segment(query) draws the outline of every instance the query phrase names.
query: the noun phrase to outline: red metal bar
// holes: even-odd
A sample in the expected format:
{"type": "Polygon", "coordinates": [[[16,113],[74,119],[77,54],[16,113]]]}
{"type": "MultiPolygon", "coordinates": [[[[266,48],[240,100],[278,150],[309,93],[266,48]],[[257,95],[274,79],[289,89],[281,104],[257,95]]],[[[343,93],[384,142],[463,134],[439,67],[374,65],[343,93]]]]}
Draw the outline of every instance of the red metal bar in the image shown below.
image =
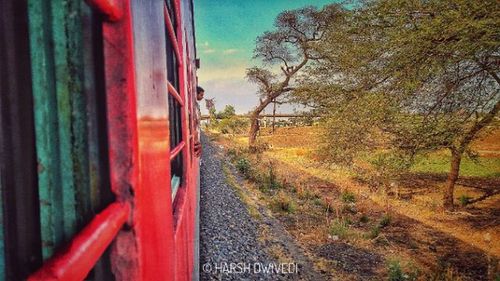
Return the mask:
{"type": "Polygon", "coordinates": [[[173,85],[169,82],[168,83],[168,92],[172,95],[173,95],[176,100],[178,101],[182,108],[184,106],[184,102],[182,98],[177,91],[173,85]]]}
{"type": "Polygon", "coordinates": [[[29,281],[42,280],[83,280],[109,245],[128,218],[130,211],[130,206],[125,203],[113,203],[94,218],[71,242],[66,249],[60,252],[50,259],[36,272],[28,278],[29,281]]]}
{"type": "MultiPolygon", "coordinates": [[[[137,194],[137,187],[140,182],[139,178],[140,172],[135,163],[139,163],[137,112],[136,79],[132,13],[130,0],[119,1],[123,14],[121,20],[116,22],[104,22],[102,26],[106,93],[107,133],[109,148],[108,154],[110,163],[109,173],[111,189],[119,201],[128,201],[133,208],[129,224],[134,227],[129,230],[123,230],[119,232],[111,249],[111,266],[114,274],[118,279],[122,276],[126,276],[132,280],[141,280],[142,272],[141,245],[137,246],[142,241],[138,238],[135,218],[137,217],[136,197],[131,195],[131,189],[134,195],[137,194]]],[[[162,15],[161,2],[159,8],[162,15]]]]}
{"type": "Polygon", "coordinates": [[[173,160],[181,151],[185,146],[187,142],[183,141],[179,143],[175,148],[171,150],[170,155],[170,160],[173,160]]]}
{"type": "Polygon", "coordinates": [[[164,5],[165,23],[168,31],[169,37],[173,47],[178,63],[178,64],[182,64],[182,62],[178,44],[173,26],[172,20],[171,20],[166,3],[164,5]]]}
{"type": "Polygon", "coordinates": [[[86,0],[87,4],[97,10],[103,14],[111,21],[117,21],[123,16],[123,12],[121,8],[117,2],[117,0],[86,0]]]}

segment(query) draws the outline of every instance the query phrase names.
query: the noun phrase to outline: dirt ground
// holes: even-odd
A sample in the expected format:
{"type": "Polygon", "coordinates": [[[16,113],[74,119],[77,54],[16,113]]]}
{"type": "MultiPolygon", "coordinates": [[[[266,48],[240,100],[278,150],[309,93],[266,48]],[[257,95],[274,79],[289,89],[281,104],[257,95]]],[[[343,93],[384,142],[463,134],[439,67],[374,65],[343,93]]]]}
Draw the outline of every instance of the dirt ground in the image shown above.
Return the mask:
{"type": "MultiPolygon", "coordinates": [[[[279,128],[272,136],[262,132],[261,139],[268,144],[268,149],[252,162],[257,170],[267,174],[270,165],[285,192],[298,208],[292,212],[274,211],[275,215],[315,262],[317,268],[335,280],[384,280],[388,278],[391,260],[397,262],[408,277],[415,273],[419,280],[487,280],[499,275],[500,242],[500,194],[483,201],[463,207],[452,213],[446,212],[440,207],[441,191],[447,176],[440,174],[412,173],[403,178],[398,198],[374,191],[367,185],[356,180],[352,173],[318,164],[311,150],[318,145],[319,130],[315,127],[302,128],[279,128]],[[344,238],[332,234],[332,225],[341,220],[349,221],[344,238]],[[355,202],[345,203],[341,197],[347,192],[354,194],[355,202]],[[380,220],[390,216],[390,223],[380,228],[380,220]],[[378,228],[377,235],[371,234],[378,228]]],[[[457,185],[457,194],[479,195],[500,188],[500,177],[478,178],[461,177],[457,185]]],[[[500,131],[474,144],[475,148],[485,157],[500,157],[500,131]]],[[[245,137],[218,136],[216,141],[228,150],[244,149],[245,137]]],[[[263,192],[254,186],[253,191],[270,204],[276,199],[276,192],[263,192]]]]}

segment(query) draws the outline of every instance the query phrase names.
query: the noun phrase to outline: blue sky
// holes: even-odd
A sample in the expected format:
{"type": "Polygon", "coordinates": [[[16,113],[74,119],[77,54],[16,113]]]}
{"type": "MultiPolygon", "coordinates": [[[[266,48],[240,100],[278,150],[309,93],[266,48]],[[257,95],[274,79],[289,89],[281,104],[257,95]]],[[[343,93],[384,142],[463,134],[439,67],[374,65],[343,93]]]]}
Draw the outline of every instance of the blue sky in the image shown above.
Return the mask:
{"type": "MultiPolygon", "coordinates": [[[[310,5],[320,8],[326,4],[333,2],[332,0],[317,0],[313,1],[299,0],[194,0],[196,34],[197,46],[197,54],[201,61],[201,67],[198,71],[199,83],[205,90],[205,98],[215,98],[216,110],[221,110],[227,104],[234,105],[237,113],[246,113],[258,104],[258,99],[256,92],[256,86],[245,80],[245,69],[254,65],[258,65],[258,61],[252,60],[256,37],[268,30],[272,30],[275,18],[280,12],[310,5]]],[[[280,111],[291,111],[291,107],[283,106],[280,111]]],[[[203,112],[207,112],[203,103],[201,107],[203,112]]]]}

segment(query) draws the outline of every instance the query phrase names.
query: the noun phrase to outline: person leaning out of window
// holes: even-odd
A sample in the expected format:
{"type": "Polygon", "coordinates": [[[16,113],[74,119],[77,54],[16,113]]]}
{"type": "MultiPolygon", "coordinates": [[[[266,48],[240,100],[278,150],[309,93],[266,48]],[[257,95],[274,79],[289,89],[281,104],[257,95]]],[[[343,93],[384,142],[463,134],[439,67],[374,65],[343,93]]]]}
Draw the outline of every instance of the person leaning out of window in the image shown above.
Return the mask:
{"type": "Polygon", "coordinates": [[[199,103],[204,97],[204,90],[203,88],[198,86],[197,89],[197,93],[196,97],[197,101],[196,106],[196,111],[197,117],[196,115],[197,125],[197,136],[195,136],[194,147],[194,152],[196,156],[196,157],[200,157],[202,152],[202,146],[200,140],[200,125],[199,127],[201,120],[201,112],[199,103]]]}

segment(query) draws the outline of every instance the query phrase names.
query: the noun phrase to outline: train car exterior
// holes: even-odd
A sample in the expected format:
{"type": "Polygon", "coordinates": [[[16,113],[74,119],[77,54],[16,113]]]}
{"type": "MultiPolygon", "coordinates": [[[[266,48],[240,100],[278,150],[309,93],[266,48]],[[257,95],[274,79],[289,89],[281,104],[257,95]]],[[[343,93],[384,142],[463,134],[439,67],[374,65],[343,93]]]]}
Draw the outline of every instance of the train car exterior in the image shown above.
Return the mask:
{"type": "Polygon", "coordinates": [[[0,61],[1,65],[0,174],[0,280],[197,280],[198,270],[199,158],[195,145],[199,140],[199,115],[196,109],[197,62],[195,46],[193,0],[30,0],[24,1],[0,0],[0,61]]]}

